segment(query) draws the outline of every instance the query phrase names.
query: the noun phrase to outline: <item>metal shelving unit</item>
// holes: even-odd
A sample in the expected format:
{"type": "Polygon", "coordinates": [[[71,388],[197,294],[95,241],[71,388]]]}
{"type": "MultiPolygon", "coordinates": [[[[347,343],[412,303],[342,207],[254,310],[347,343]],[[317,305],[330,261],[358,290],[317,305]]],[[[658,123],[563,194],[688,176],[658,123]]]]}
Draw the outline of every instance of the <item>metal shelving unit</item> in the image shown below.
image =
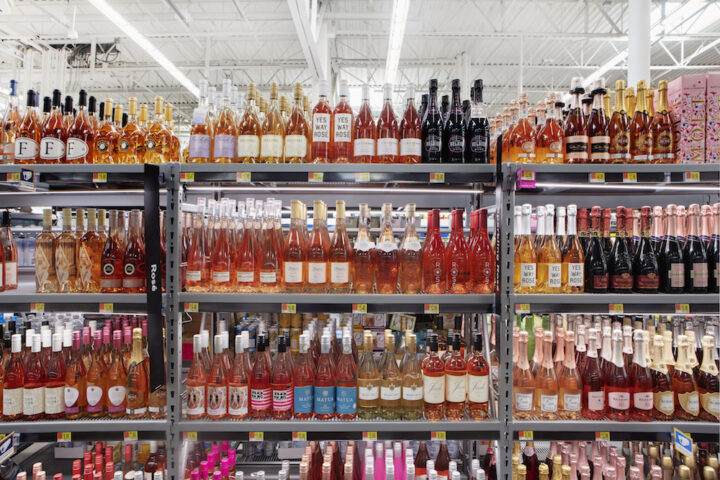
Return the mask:
{"type": "Polygon", "coordinates": [[[592,294],[560,294],[554,295],[532,294],[510,294],[510,299],[515,305],[522,304],[528,305],[532,311],[544,313],[557,311],[560,305],[565,313],[591,313],[606,314],[610,313],[610,305],[623,305],[623,313],[630,314],[638,313],[661,314],[689,313],[696,314],[720,314],[720,301],[717,294],[592,294]],[[689,306],[689,311],[683,311],[682,305],[689,306]]]}
{"type": "Polygon", "coordinates": [[[53,420],[25,422],[6,422],[0,423],[0,433],[6,434],[11,433],[19,434],[22,442],[52,442],[58,440],[58,435],[64,434],[69,434],[70,441],[88,441],[109,440],[122,441],[128,433],[137,433],[137,440],[166,440],[167,436],[168,424],[167,420],[154,420],[148,419],[136,420],[127,418],[109,419],[105,418],[87,419],[73,420],[53,420]]]}
{"type": "Polygon", "coordinates": [[[532,431],[534,439],[539,440],[595,440],[598,433],[608,432],[611,440],[616,441],[634,440],[639,441],[655,441],[672,442],[673,429],[676,428],[691,435],[695,442],[716,442],[720,433],[720,424],[707,422],[688,422],[682,421],[660,422],[637,422],[633,421],[625,422],[599,421],[525,421],[513,420],[513,432],[514,440],[518,440],[520,431],[532,431]]]}

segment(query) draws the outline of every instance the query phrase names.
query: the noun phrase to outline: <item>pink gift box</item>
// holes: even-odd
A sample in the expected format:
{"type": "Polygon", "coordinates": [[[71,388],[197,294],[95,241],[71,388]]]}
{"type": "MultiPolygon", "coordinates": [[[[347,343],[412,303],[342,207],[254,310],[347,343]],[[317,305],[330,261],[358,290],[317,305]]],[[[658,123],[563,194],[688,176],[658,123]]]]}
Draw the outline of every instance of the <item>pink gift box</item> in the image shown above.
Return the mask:
{"type": "Polygon", "coordinates": [[[685,75],[670,82],[668,86],[668,102],[674,126],[675,144],[675,150],[678,163],[705,163],[706,123],[706,73],[702,74],[685,75]]]}
{"type": "Polygon", "coordinates": [[[706,104],[706,162],[711,163],[720,163],[720,103],[719,99],[720,95],[720,71],[708,72],[706,76],[707,87],[706,104]]]}

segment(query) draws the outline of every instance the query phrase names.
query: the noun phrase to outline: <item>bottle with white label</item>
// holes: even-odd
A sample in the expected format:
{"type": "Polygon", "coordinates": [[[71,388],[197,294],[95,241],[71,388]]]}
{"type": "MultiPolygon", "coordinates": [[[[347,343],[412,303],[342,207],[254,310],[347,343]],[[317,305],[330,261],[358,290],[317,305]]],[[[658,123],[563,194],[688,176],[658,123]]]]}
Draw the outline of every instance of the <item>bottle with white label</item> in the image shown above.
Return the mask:
{"type": "Polygon", "coordinates": [[[430,350],[429,355],[424,361],[423,367],[423,385],[424,415],[426,420],[434,421],[443,419],[445,415],[445,367],[443,362],[438,355],[438,335],[433,333],[428,341],[430,350]]]}
{"type": "Polygon", "coordinates": [[[395,359],[395,339],[394,335],[386,330],[385,341],[385,350],[381,363],[381,367],[380,410],[380,418],[387,420],[396,420],[400,418],[401,410],[402,386],[402,376],[395,359]]]}
{"type": "Polygon", "coordinates": [[[333,111],[330,131],[332,148],[331,153],[331,158],[333,163],[350,163],[353,159],[353,113],[352,109],[348,103],[349,89],[347,80],[340,80],[339,89],[339,96],[340,100],[333,111]]]}
{"type": "Polygon", "coordinates": [[[278,101],[278,86],[276,82],[272,82],[270,89],[270,105],[262,125],[262,132],[260,150],[260,163],[284,163],[284,142],[285,130],[280,113],[278,101]]]}
{"type": "Polygon", "coordinates": [[[568,205],[567,210],[567,235],[563,246],[562,261],[562,289],[563,293],[584,293],[584,252],[577,234],[576,222],[577,212],[577,205],[568,205]]]}
{"type": "Polygon", "coordinates": [[[329,252],[330,272],[330,291],[333,293],[349,293],[351,285],[351,267],[353,252],[345,225],[345,202],[341,200],[336,201],[335,216],[335,230],[331,239],[329,252]]]}
{"type": "Polygon", "coordinates": [[[405,206],[405,214],[407,223],[404,236],[401,242],[399,256],[399,272],[398,274],[400,293],[407,294],[415,294],[420,293],[422,285],[422,246],[417,231],[415,208],[415,203],[410,203],[405,206]]]}
{"type": "Polygon", "coordinates": [[[423,380],[419,361],[417,355],[416,336],[409,331],[405,331],[405,353],[400,365],[402,376],[402,408],[401,415],[404,420],[417,420],[422,419],[423,413],[423,380]]]}
{"type": "Polygon", "coordinates": [[[19,420],[23,415],[24,377],[24,366],[22,348],[22,338],[20,334],[13,334],[11,338],[11,355],[4,372],[3,383],[3,421],[10,421],[19,420]]]}
{"type": "Polygon", "coordinates": [[[452,350],[448,358],[445,363],[445,395],[446,399],[445,408],[445,414],[448,420],[461,420],[465,418],[465,411],[467,395],[467,365],[460,350],[460,334],[455,333],[452,339],[452,350]]]}
{"type": "Polygon", "coordinates": [[[66,369],[62,351],[62,334],[56,333],[52,335],[52,353],[49,355],[45,365],[46,374],[45,395],[45,419],[54,419],[63,418],[65,410],[64,396],[64,392],[66,369]]]}
{"type": "Polygon", "coordinates": [[[375,281],[377,293],[384,294],[397,294],[398,284],[399,251],[393,234],[392,221],[392,204],[388,203],[384,203],[382,207],[382,230],[378,239],[375,254],[375,281]]]}
{"type": "Polygon", "coordinates": [[[209,107],[208,100],[208,81],[202,78],[199,83],[199,103],[193,112],[191,121],[189,145],[189,152],[188,163],[209,163],[212,159],[213,125],[209,120],[209,116],[208,111],[209,107]]]}
{"type": "Polygon", "coordinates": [[[360,419],[373,420],[377,418],[379,411],[379,401],[381,378],[376,365],[373,354],[373,349],[374,341],[372,332],[366,330],[364,333],[363,342],[364,349],[357,372],[358,390],[358,416],[360,419]]]}
{"type": "Polygon", "coordinates": [[[471,419],[476,420],[483,420],[488,417],[489,401],[489,365],[483,353],[484,348],[483,341],[483,337],[481,332],[475,332],[473,335],[473,344],[472,352],[467,362],[468,384],[468,414],[471,419]]]}
{"type": "Polygon", "coordinates": [[[301,83],[296,83],[293,90],[294,98],[294,105],[285,128],[285,163],[306,163],[308,158],[308,153],[311,135],[311,128],[306,118],[303,108],[303,91],[301,83]]]}
{"type": "MultiPolygon", "coordinates": [[[[94,127],[86,109],[87,103],[87,91],[81,90],[78,97],[78,106],[76,115],[70,124],[67,128],[67,136],[66,153],[65,162],[71,164],[92,164],[94,158],[91,146],[94,139],[94,127]]],[[[65,115],[72,114],[72,108],[70,112],[66,108],[65,115]]]]}
{"type": "Polygon", "coordinates": [[[311,293],[327,293],[329,285],[329,245],[326,233],[326,207],[324,202],[320,200],[315,200],[313,204],[313,228],[310,235],[307,251],[307,287],[306,292],[311,293]]]}
{"type": "MultiPolygon", "coordinates": [[[[552,354],[553,344],[553,334],[549,331],[545,331],[543,339],[543,360],[535,379],[535,412],[537,417],[544,420],[553,420],[557,418],[558,404],[558,387],[557,376],[555,372],[552,354]]],[[[541,339],[536,338],[536,342],[541,339]]]]}
{"type": "Polygon", "coordinates": [[[331,121],[332,111],[327,101],[330,89],[327,80],[321,79],[318,83],[318,94],[319,100],[312,112],[312,144],[311,157],[312,163],[329,163],[331,158],[332,145],[331,144],[331,121]]]}
{"type": "Polygon", "coordinates": [[[528,294],[537,292],[536,272],[537,268],[537,253],[531,235],[531,220],[532,206],[529,204],[523,204],[521,208],[522,213],[520,239],[514,254],[514,289],[516,293],[523,293],[528,294]]]}
{"type": "Polygon", "coordinates": [[[362,89],[362,103],[357,117],[353,126],[353,153],[354,163],[370,163],[374,162],[376,147],[376,131],[374,118],[369,103],[370,93],[368,84],[363,84],[362,89]]]}
{"type": "Polygon", "coordinates": [[[238,131],[237,154],[238,163],[256,163],[259,161],[260,149],[260,139],[262,132],[262,128],[256,112],[256,104],[257,92],[254,83],[249,83],[244,112],[239,118],[238,131]]]}
{"type": "Polygon", "coordinates": [[[222,108],[219,113],[214,126],[213,137],[213,163],[233,163],[236,159],[237,135],[236,124],[230,104],[230,99],[232,88],[232,81],[229,79],[224,79],[222,89],[222,108]]]}
{"type": "MultiPolygon", "coordinates": [[[[555,208],[553,204],[549,204],[545,206],[545,233],[541,243],[538,248],[538,266],[537,277],[538,293],[554,294],[561,293],[562,287],[561,279],[562,275],[562,254],[558,246],[554,231],[555,208]]],[[[539,212],[541,207],[537,207],[539,212]]]]}
{"type": "Polygon", "coordinates": [[[302,203],[298,200],[292,200],[291,205],[291,212],[290,227],[284,245],[282,254],[283,256],[282,266],[283,274],[283,288],[285,292],[303,292],[306,286],[307,267],[305,245],[302,221],[302,203]]]}
{"type": "MultiPolygon", "coordinates": [[[[558,398],[558,417],[567,420],[575,420],[580,418],[582,384],[576,367],[575,354],[575,332],[570,330],[565,333],[565,352],[562,367],[557,370],[559,391],[558,398]]],[[[583,343],[583,350],[585,346],[583,343]]]]}
{"type": "Polygon", "coordinates": [[[376,163],[397,163],[399,151],[399,132],[398,123],[392,107],[392,84],[386,83],[383,87],[384,106],[378,119],[377,128],[377,152],[376,163]]]}
{"type": "Polygon", "coordinates": [[[414,84],[409,84],[406,92],[407,100],[407,106],[403,118],[400,123],[400,154],[399,163],[405,163],[410,164],[421,163],[422,155],[422,131],[420,118],[414,104],[415,93],[414,84]]]}
{"type": "Polygon", "coordinates": [[[41,123],[37,113],[36,102],[36,92],[33,90],[28,90],[27,95],[27,106],[24,117],[18,126],[17,135],[15,142],[14,148],[15,163],[20,164],[35,164],[40,162],[41,123]]]}
{"type": "Polygon", "coordinates": [[[649,335],[647,331],[641,330],[633,331],[634,348],[633,360],[629,370],[629,376],[632,395],[630,401],[630,419],[637,421],[651,421],[654,419],[652,414],[653,406],[653,396],[654,392],[652,375],[650,370],[647,365],[647,358],[645,340],[645,336],[649,335]]]}
{"type": "Polygon", "coordinates": [[[614,329],[611,335],[613,347],[612,350],[612,360],[605,369],[606,376],[605,387],[607,402],[606,415],[610,420],[619,421],[627,421],[629,418],[631,387],[625,366],[622,349],[623,338],[621,329],[614,329]]]}
{"type": "Polygon", "coordinates": [[[533,418],[534,414],[533,410],[535,390],[535,380],[531,371],[527,355],[528,333],[524,330],[519,332],[518,345],[519,350],[517,366],[513,375],[513,414],[515,419],[528,419],[533,418]]]}
{"type": "Polygon", "coordinates": [[[41,337],[38,333],[32,336],[32,348],[26,362],[24,376],[24,388],[22,398],[22,405],[23,419],[27,421],[38,420],[44,417],[45,407],[45,393],[46,373],[44,361],[41,354],[41,337]]]}

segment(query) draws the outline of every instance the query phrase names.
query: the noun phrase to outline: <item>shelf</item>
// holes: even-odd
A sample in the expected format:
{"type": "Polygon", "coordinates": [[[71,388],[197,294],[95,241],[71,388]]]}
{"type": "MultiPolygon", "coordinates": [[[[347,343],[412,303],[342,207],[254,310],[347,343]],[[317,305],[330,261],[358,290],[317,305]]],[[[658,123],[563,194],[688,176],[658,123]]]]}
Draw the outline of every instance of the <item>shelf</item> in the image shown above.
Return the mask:
{"type": "Polygon", "coordinates": [[[166,440],[166,433],[169,429],[169,421],[164,419],[158,420],[145,419],[139,420],[134,420],[123,418],[117,419],[100,418],[96,419],[60,420],[0,422],[0,433],[19,433],[22,442],[53,442],[57,440],[58,433],[65,432],[70,432],[71,441],[123,440],[125,432],[137,432],[138,440],[166,440]]]}
{"type": "MultiPolygon", "coordinates": [[[[516,305],[521,304],[528,304],[530,312],[545,313],[559,312],[568,313],[591,313],[606,314],[619,313],[676,314],[715,314],[720,313],[720,296],[716,294],[636,294],[631,294],[510,294],[510,302],[516,305]],[[622,304],[622,311],[610,311],[610,304],[615,305],[622,304]],[[685,303],[689,308],[689,312],[683,311],[685,303]]],[[[510,311],[517,311],[513,307],[510,311]]]]}
{"type": "Polygon", "coordinates": [[[307,164],[180,164],[180,173],[192,172],[192,177],[185,176],[181,181],[199,183],[237,183],[246,184],[268,182],[297,183],[345,183],[370,184],[394,182],[425,184],[433,183],[444,184],[495,183],[496,166],[487,164],[307,164]],[[444,178],[441,182],[438,176],[431,179],[431,174],[444,173],[444,178]]]}
{"type": "Polygon", "coordinates": [[[147,294],[114,294],[92,293],[58,294],[59,293],[45,294],[35,293],[35,282],[21,281],[17,289],[0,293],[0,310],[5,311],[25,312],[36,311],[101,313],[140,313],[147,311],[147,294]],[[100,304],[112,304],[112,311],[100,312],[100,304]]]}
{"type": "Polygon", "coordinates": [[[704,441],[717,442],[720,434],[720,423],[675,421],[667,422],[639,422],[631,421],[627,422],[599,421],[524,421],[512,420],[513,439],[518,440],[520,431],[532,431],[534,440],[556,440],[560,441],[581,440],[596,440],[596,433],[609,432],[611,440],[616,441],[626,440],[645,441],[672,441],[674,428],[691,435],[694,441],[704,441]]]}
{"type": "Polygon", "coordinates": [[[185,292],[178,295],[181,306],[187,311],[225,312],[232,311],[259,312],[287,312],[294,307],[298,313],[327,311],[335,313],[353,312],[359,310],[352,305],[365,305],[368,313],[394,312],[413,313],[425,313],[437,306],[438,311],[432,313],[473,313],[481,311],[491,312],[495,302],[495,295],[455,295],[447,294],[435,295],[419,294],[415,295],[347,294],[255,294],[225,293],[201,293],[185,292]]]}
{"type": "Polygon", "coordinates": [[[38,181],[52,190],[65,190],[75,188],[128,188],[132,187],[143,188],[145,164],[126,164],[122,165],[112,164],[68,164],[22,165],[9,164],[0,166],[0,178],[7,177],[7,174],[18,173],[24,168],[36,171],[38,181]]]}
{"type": "Polygon", "coordinates": [[[276,420],[196,421],[184,420],[177,423],[179,432],[195,432],[198,440],[247,440],[249,432],[262,432],[265,440],[291,440],[293,432],[305,432],[308,440],[332,439],[343,440],[363,440],[363,432],[376,432],[378,440],[430,440],[433,432],[444,432],[449,440],[469,440],[498,439],[502,425],[498,420],[476,421],[441,421],[437,422],[419,421],[386,421],[382,420],[368,421],[363,420],[347,421],[330,420],[326,421],[308,420],[294,420],[280,421],[276,420]]]}

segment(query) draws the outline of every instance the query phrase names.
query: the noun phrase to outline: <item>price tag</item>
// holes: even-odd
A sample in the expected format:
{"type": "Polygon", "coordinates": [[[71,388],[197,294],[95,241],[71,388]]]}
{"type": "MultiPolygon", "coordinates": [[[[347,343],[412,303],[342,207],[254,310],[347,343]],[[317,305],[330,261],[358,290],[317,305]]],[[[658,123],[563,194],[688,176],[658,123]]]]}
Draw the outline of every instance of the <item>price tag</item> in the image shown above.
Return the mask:
{"type": "Polygon", "coordinates": [[[262,441],[264,440],[264,436],[263,432],[249,432],[249,441],[262,441]]]}
{"type": "Polygon", "coordinates": [[[430,436],[431,440],[446,440],[446,432],[444,431],[438,431],[436,432],[431,432],[430,436]]]}
{"type": "Polygon", "coordinates": [[[608,432],[596,432],[595,435],[596,440],[600,440],[609,441],[610,439],[610,433],[608,432]]]}
{"type": "Polygon", "coordinates": [[[536,188],[536,172],[532,170],[524,170],[520,169],[518,172],[518,179],[517,187],[520,189],[532,189],[536,188]]]}
{"type": "Polygon", "coordinates": [[[311,183],[321,183],[323,182],[324,174],[323,172],[308,172],[308,182],[311,183]]]}
{"type": "Polygon", "coordinates": [[[307,432],[292,432],[292,440],[295,441],[307,441],[307,432]]]}
{"type": "Polygon", "coordinates": [[[443,172],[431,172],[429,177],[430,183],[444,183],[445,181],[445,173],[443,172]]]}
{"type": "Polygon", "coordinates": [[[10,173],[7,173],[6,180],[9,181],[13,181],[17,182],[20,181],[20,172],[14,172],[10,173]]]}
{"type": "Polygon", "coordinates": [[[424,313],[427,314],[438,314],[439,312],[439,304],[424,304],[424,313]]]}
{"type": "Polygon", "coordinates": [[[100,303],[99,306],[99,313],[112,314],[114,310],[114,304],[112,303],[100,303]]]}
{"type": "Polygon", "coordinates": [[[367,441],[371,440],[375,441],[378,439],[377,432],[363,432],[362,435],[362,439],[363,441],[367,441]]]}
{"type": "Polygon", "coordinates": [[[367,304],[352,304],[352,313],[364,314],[368,313],[367,304]]]}
{"type": "Polygon", "coordinates": [[[237,172],[236,177],[236,182],[239,183],[251,183],[251,172],[237,172]]]}
{"type": "Polygon", "coordinates": [[[181,172],[180,175],[180,181],[183,183],[191,183],[195,181],[194,172],[181,172]]]}
{"type": "Polygon", "coordinates": [[[183,434],[183,438],[184,440],[197,441],[198,435],[197,437],[197,432],[184,432],[183,434]]]}
{"type": "Polygon", "coordinates": [[[675,304],[675,310],[676,314],[689,314],[690,312],[690,308],[689,304],[675,304]]]}
{"type": "Polygon", "coordinates": [[[125,431],[127,432],[123,432],[123,435],[124,441],[137,441],[138,439],[138,432],[136,431],[125,431]]]}
{"type": "Polygon", "coordinates": [[[107,172],[95,172],[93,173],[92,182],[95,183],[107,183],[108,176],[107,172]]]}
{"type": "Polygon", "coordinates": [[[519,431],[518,437],[520,441],[533,441],[534,433],[533,431],[519,431]]]}
{"type": "Polygon", "coordinates": [[[187,312],[198,312],[199,310],[199,304],[195,302],[188,302],[184,303],[184,311],[187,312]]]}
{"type": "Polygon", "coordinates": [[[297,311],[296,304],[281,304],[281,313],[286,313],[293,314],[297,313],[297,311]]]}
{"type": "Polygon", "coordinates": [[[370,173],[368,172],[356,172],[355,175],[355,180],[357,183],[368,182],[370,181],[370,173]]]}
{"type": "Polygon", "coordinates": [[[693,455],[693,451],[692,446],[693,442],[691,436],[682,432],[674,427],[673,440],[675,450],[681,453],[687,457],[691,457],[693,455]]]}
{"type": "Polygon", "coordinates": [[[623,314],[624,312],[623,304],[609,304],[609,313],[612,314],[623,314]]]}
{"type": "Polygon", "coordinates": [[[43,303],[31,303],[30,306],[30,310],[33,312],[44,312],[45,310],[45,304],[43,303]]]}
{"type": "Polygon", "coordinates": [[[622,176],[623,183],[637,183],[637,173],[635,172],[624,172],[622,176]]]}
{"type": "Polygon", "coordinates": [[[700,172],[685,172],[684,177],[684,181],[688,183],[695,183],[700,182],[700,172]]]}
{"type": "Polygon", "coordinates": [[[73,439],[72,438],[71,432],[58,432],[57,435],[57,441],[60,442],[69,442],[73,439]]]}
{"type": "Polygon", "coordinates": [[[605,183],[605,173],[603,172],[593,172],[589,174],[589,182],[592,183],[605,183]]]}
{"type": "Polygon", "coordinates": [[[530,304],[524,303],[526,304],[516,304],[515,307],[515,311],[517,314],[521,314],[530,313],[530,304]]]}
{"type": "Polygon", "coordinates": [[[21,168],[19,185],[19,189],[25,191],[35,191],[36,183],[36,175],[34,170],[23,168],[21,168]]]}

